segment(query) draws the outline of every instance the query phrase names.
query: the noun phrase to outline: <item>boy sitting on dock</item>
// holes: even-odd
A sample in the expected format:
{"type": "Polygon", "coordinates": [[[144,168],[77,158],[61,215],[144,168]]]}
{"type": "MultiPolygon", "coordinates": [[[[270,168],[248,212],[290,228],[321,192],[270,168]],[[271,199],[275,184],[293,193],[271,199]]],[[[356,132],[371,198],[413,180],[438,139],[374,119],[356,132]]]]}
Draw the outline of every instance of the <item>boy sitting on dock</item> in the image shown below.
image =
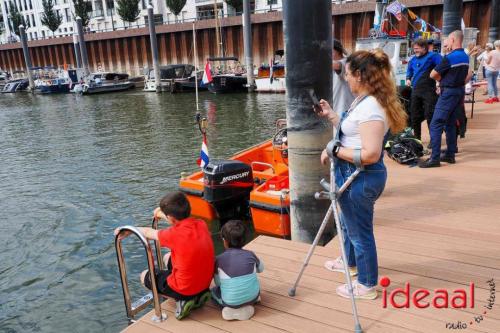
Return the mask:
{"type": "Polygon", "coordinates": [[[254,312],[253,304],[260,301],[260,286],[256,273],[262,272],[264,268],[262,263],[253,252],[243,249],[245,241],[245,227],[242,221],[236,220],[232,220],[225,223],[221,230],[222,239],[226,250],[216,257],[214,281],[217,286],[211,289],[212,299],[222,307],[222,315],[225,320],[248,320],[253,316],[254,312]]]}
{"type": "MultiPolygon", "coordinates": [[[[214,260],[215,256],[213,244],[210,233],[205,222],[198,219],[190,218],[191,208],[189,202],[184,194],[180,192],[174,192],[168,194],[161,199],[160,206],[154,210],[154,219],[163,219],[173,226],[167,229],[157,230],[150,228],[139,227],[140,232],[147,238],[153,240],[159,240],[161,247],[169,248],[171,252],[165,255],[163,259],[167,267],[167,270],[158,270],[155,274],[155,279],[159,294],[167,296],[176,300],[176,308],[175,317],[179,320],[188,316],[192,309],[198,308],[211,298],[209,288],[214,272],[214,260]]],[[[151,289],[151,276],[149,270],[145,270],[140,275],[141,282],[146,288],[151,289]]]]}

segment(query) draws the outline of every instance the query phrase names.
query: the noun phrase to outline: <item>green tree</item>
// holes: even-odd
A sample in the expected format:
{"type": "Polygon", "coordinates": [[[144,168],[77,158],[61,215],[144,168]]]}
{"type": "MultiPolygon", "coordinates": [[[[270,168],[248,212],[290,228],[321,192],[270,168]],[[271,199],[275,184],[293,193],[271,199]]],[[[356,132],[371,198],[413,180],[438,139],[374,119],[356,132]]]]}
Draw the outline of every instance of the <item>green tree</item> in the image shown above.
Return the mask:
{"type": "Polygon", "coordinates": [[[166,0],[166,4],[169,9],[175,16],[177,22],[177,16],[180,14],[186,3],[186,0],[166,0]]]}
{"type": "Polygon", "coordinates": [[[26,29],[28,26],[25,21],[24,18],[19,11],[16,4],[10,1],[9,5],[9,9],[11,26],[13,32],[18,36],[20,35],[19,28],[20,25],[23,25],[26,29]]]}
{"type": "Polygon", "coordinates": [[[56,30],[58,29],[61,24],[63,19],[61,14],[55,10],[54,9],[54,1],[52,0],[42,0],[42,4],[44,11],[41,18],[41,23],[46,26],[52,31],[54,36],[56,30]]]}
{"type": "Polygon", "coordinates": [[[117,12],[121,19],[124,21],[128,22],[129,24],[135,21],[139,18],[140,11],[139,6],[139,1],[141,0],[117,0],[117,12]]]}
{"type": "Polygon", "coordinates": [[[227,4],[235,9],[237,13],[241,13],[243,10],[243,1],[241,0],[225,0],[225,1],[227,4]]]}
{"type": "Polygon", "coordinates": [[[83,27],[87,27],[89,23],[91,18],[90,14],[92,10],[92,5],[89,1],[83,0],[72,0],[74,6],[75,12],[72,14],[74,19],[76,19],[76,17],[80,17],[82,19],[82,23],[83,27]]]}

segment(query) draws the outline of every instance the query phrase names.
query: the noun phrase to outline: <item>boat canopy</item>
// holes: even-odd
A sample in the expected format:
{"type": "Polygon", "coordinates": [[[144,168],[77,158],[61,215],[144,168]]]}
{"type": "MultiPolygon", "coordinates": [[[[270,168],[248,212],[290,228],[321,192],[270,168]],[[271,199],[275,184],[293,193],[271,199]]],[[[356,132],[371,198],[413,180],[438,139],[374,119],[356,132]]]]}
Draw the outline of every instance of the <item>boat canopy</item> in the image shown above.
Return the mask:
{"type": "Polygon", "coordinates": [[[238,61],[238,58],[233,56],[234,57],[209,57],[208,60],[211,61],[238,61]]]}
{"type": "Polygon", "coordinates": [[[124,80],[128,79],[129,75],[124,73],[105,72],[103,73],[92,73],[91,76],[92,79],[101,79],[113,81],[114,80],[124,80]]]}
{"type": "MultiPolygon", "coordinates": [[[[187,78],[191,76],[194,70],[194,66],[189,64],[173,64],[175,65],[160,66],[160,79],[162,80],[187,78]]],[[[151,79],[155,79],[154,73],[154,69],[149,69],[148,77],[151,79]]]]}

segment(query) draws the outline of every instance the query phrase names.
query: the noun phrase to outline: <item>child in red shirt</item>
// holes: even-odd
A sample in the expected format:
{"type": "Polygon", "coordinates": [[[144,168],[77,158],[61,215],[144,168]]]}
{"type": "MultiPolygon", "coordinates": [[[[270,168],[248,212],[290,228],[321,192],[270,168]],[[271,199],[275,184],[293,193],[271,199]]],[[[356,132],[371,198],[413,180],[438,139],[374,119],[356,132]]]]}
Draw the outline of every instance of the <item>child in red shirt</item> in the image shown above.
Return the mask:
{"type": "MultiPolygon", "coordinates": [[[[164,261],[167,265],[167,269],[156,271],[155,276],[156,285],[160,294],[174,298],[176,302],[176,318],[180,320],[188,315],[192,309],[200,307],[211,298],[209,288],[214,271],[215,254],[210,232],[204,221],[189,217],[191,210],[189,202],[184,194],[180,192],[173,192],[162,198],[159,207],[154,210],[154,219],[165,219],[172,227],[162,230],[155,230],[151,228],[138,228],[146,238],[159,241],[161,247],[169,248],[171,252],[164,257],[164,261]]],[[[140,278],[143,285],[151,290],[151,276],[149,271],[145,270],[141,274],[140,278]]]]}

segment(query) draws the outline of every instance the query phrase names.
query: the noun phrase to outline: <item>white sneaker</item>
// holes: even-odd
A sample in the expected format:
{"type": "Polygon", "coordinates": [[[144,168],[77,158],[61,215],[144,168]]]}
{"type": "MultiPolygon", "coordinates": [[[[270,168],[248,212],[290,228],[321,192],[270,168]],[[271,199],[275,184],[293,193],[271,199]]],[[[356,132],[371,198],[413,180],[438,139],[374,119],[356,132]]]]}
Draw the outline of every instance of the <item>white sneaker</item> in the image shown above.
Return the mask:
{"type": "MultiPolygon", "coordinates": [[[[361,284],[355,279],[352,283],[354,298],[357,299],[375,300],[378,296],[377,290],[373,287],[367,287],[361,284]]],[[[349,293],[347,284],[344,284],[336,288],[336,293],[340,296],[346,298],[350,298],[350,293],[349,293]]]]}
{"type": "MultiPolygon", "coordinates": [[[[324,267],[329,270],[331,271],[345,273],[343,261],[342,257],[337,257],[336,259],[327,261],[324,263],[324,267]]],[[[356,267],[349,267],[350,275],[353,276],[359,275],[356,267]]]]}
{"type": "Polygon", "coordinates": [[[255,311],[253,306],[249,305],[240,308],[236,308],[224,307],[222,311],[222,315],[223,319],[228,320],[248,320],[253,316],[255,311]]]}

